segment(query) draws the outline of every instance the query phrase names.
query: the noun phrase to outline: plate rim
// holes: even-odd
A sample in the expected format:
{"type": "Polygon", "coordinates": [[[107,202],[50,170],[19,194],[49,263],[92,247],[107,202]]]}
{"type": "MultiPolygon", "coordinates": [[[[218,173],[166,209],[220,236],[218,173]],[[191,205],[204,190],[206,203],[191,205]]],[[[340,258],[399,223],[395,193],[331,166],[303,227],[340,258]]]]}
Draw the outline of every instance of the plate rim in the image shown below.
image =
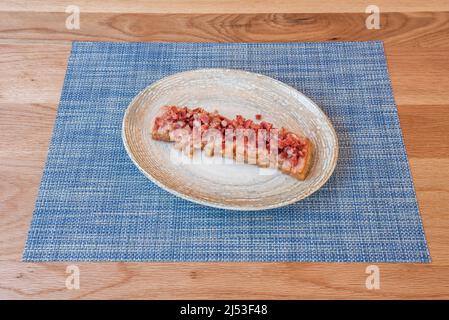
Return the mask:
{"type": "Polygon", "coordinates": [[[178,197],[188,201],[210,207],[227,210],[238,211],[260,211],[273,209],[283,207],[300,201],[310,196],[319,190],[326,184],[333,173],[336,167],[339,154],[339,143],[338,136],[332,123],[329,118],[325,113],[314,101],[297,89],[281,81],[266,75],[254,72],[239,69],[223,68],[199,68],[178,72],[164,77],[152,83],[140,91],[131,101],[128,105],[123,115],[121,135],[123,144],[127,154],[137,168],[152,182],[164,190],[178,197]],[[206,201],[181,193],[173,189],[167,187],[162,183],[141,167],[130,150],[125,131],[126,122],[130,109],[141,96],[154,87],[158,86],[162,82],[173,77],[181,76],[184,74],[214,72],[214,71],[247,74],[245,75],[261,77],[274,82],[279,85],[287,89],[292,90],[303,97],[317,109],[319,110],[331,131],[331,134],[335,141],[335,147],[332,154],[333,159],[329,173],[305,196],[293,197],[286,201],[267,205],[262,207],[246,206],[239,206],[225,205],[218,203],[206,201]]]}

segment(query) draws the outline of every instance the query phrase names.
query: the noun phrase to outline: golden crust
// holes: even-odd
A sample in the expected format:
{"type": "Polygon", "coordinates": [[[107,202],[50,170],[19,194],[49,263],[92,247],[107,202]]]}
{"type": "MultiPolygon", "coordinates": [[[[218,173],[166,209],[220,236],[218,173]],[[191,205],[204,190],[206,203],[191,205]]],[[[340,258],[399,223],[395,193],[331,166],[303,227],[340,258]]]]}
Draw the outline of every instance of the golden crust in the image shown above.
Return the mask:
{"type": "Polygon", "coordinates": [[[170,142],[170,137],[168,132],[163,133],[153,132],[152,133],[152,137],[154,140],[158,140],[163,141],[170,142]]]}
{"type": "Polygon", "coordinates": [[[307,138],[306,151],[306,156],[304,160],[304,164],[301,170],[296,171],[296,172],[292,170],[289,174],[300,180],[305,180],[309,172],[313,162],[313,158],[314,148],[312,143],[307,138]]]}

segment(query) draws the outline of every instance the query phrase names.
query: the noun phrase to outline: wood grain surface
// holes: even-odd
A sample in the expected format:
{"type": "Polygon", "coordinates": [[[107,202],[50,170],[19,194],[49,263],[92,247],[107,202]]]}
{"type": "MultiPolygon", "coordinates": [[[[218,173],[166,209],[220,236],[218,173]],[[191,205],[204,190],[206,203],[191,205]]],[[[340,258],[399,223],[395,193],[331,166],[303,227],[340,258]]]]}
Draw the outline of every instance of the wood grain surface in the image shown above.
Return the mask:
{"type": "Polygon", "coordinates": [[[293,12],[314,13],[335,13],[364,12],[367,6],[375,4],[384,12],[414,12],[437,11],[449,11],[449,3],[445,0],[394,0],[375,0],[335,0],[327,1],[305,0],[249,0],[245,1],[239,0],[164,0],[105,0],[101,1],[83,0],[3,0],[0,4],[0,11],[17,12],[65,12],[65,8],[70,5],[76,5],[86,12],[110,12],[127,13],[131,12],[150,13],[265,13],[293,12]]]}
{"type": "Polygon", "coordinates": [[[0,11],[0,39],[24,40],[69,41],[77,40],[90,41],[187,41],[210,42],[256,42],[319,41],[382,40],[387,44],[395,48],[413,47],[440,48],[449,48],[449,29],[447,25],[449,12],[396,12],[380,14],[380,29],[366,29],[365,20],[368,15],[364,13],[321,13],[233,14],[166,14],[144,13],[92,13],[80,11],[80,30],[69,30],[64,26],[68,14],[61,12],[8,12],[0,11]]]}
{"type": "Polygon", "coordinates": [[[445,1],[376,1],[381,10],[381,30],[367,30],[365,26],[367,1],[245,1],[223,1],[219,3],[210,0],[146,1],[75,1],[81,8],[81,30],[65,30],[65,7],[73,1],[20,1],[5,0],[0,5],[0,298],[12,299],[63,298],[282,298],[393,298],[449,298],[449,57],[449,3],[445,1]],[[65,286],[67,263],[24,263],[20,261],[47,153],[72,40],[111,41],[204,41],[229,42],[370,40],[383,39],[392,83],[422,218],[432,258],[431,264],[378,264],[381,274],[381,290],[367,290],[365,284],[367,264],[351,263],[75,263],[81,271],[81,289],[68,291],[65,286]]]}

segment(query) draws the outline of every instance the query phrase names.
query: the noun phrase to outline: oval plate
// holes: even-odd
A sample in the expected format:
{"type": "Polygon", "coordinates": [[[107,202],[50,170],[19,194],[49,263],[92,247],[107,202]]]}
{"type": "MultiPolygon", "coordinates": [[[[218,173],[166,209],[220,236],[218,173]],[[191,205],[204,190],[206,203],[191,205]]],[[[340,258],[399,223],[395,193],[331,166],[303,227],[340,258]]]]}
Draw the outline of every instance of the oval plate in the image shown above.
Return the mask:
{"type": "Polygon", "coordinates": [[[336,165],[338,154],[338,140],[334,129],[328,118],[314,102],[290,86],[266,76],[243,71],[226,69],[202,69],[174,74],[151,85],[138,94],[129,105],[124,116],[122,134],[124,145],[131,159],[145,176],[162,188],[182,198],[204,205],[226,209],[241,210],[257,210],[274,208],[284,206],[305,198],[320,188],[330,177],[336,165]],[[263,114],[263,120],[271,122],[278,127],[284,126],[293,132],[298,133],[310,138],[315,147],[313,164],[306,181],[300,181],[277,170],[261,169],[254,165],[236,163],[232,160],[227,163],[200,163],[175,160],[173,144],[151,139],[152,122],[163,105],[173,105],[195,107],[200,106],[209,111],[218,110],[221,114],[233,118],[237,113],[254,120],[256,114],[263,114]]]}

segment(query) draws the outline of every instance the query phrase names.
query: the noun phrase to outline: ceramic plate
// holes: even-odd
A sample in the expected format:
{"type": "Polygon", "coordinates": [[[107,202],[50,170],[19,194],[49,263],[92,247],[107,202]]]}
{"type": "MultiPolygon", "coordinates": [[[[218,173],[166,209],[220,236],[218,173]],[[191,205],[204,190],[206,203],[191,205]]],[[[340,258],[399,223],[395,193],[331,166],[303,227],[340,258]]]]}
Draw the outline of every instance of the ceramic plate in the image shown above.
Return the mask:
{"type": "Polygon", "coordinates": [[[257,210],[281,207],[303,199],[319,189],[330,177],[335,167],[338,154],[338,140],[334,129],[328,118],[317,105],[304,95],[288,85],[263,75],[238,70],[218,69],[202,69],[175,74],[165,78],[149,86],[136,96],[130,104],[124,116],[122,134],[125,147],[130,157],[143,174],[160,187],[182,198],[208,206],[238,210],[257,210]],[[315,154],[311,170],[305,181],[300,181],[277,170],[261,169],[254,165],[244,164],[216,157],[207,159],[200,150],[193,160],[179,154],[170,143],[156,141],[151,138],[151,130],[155,116],[163,105],[174,105],[194,107],[200,106],[209,111],[218,110],[221,114],[233,118],[237,113],[254,120],[257,113],[263,115],[263,120],[271,122],[277,127],[283,126],[292,131],[309,137],[315,146],[315,154]]]}

